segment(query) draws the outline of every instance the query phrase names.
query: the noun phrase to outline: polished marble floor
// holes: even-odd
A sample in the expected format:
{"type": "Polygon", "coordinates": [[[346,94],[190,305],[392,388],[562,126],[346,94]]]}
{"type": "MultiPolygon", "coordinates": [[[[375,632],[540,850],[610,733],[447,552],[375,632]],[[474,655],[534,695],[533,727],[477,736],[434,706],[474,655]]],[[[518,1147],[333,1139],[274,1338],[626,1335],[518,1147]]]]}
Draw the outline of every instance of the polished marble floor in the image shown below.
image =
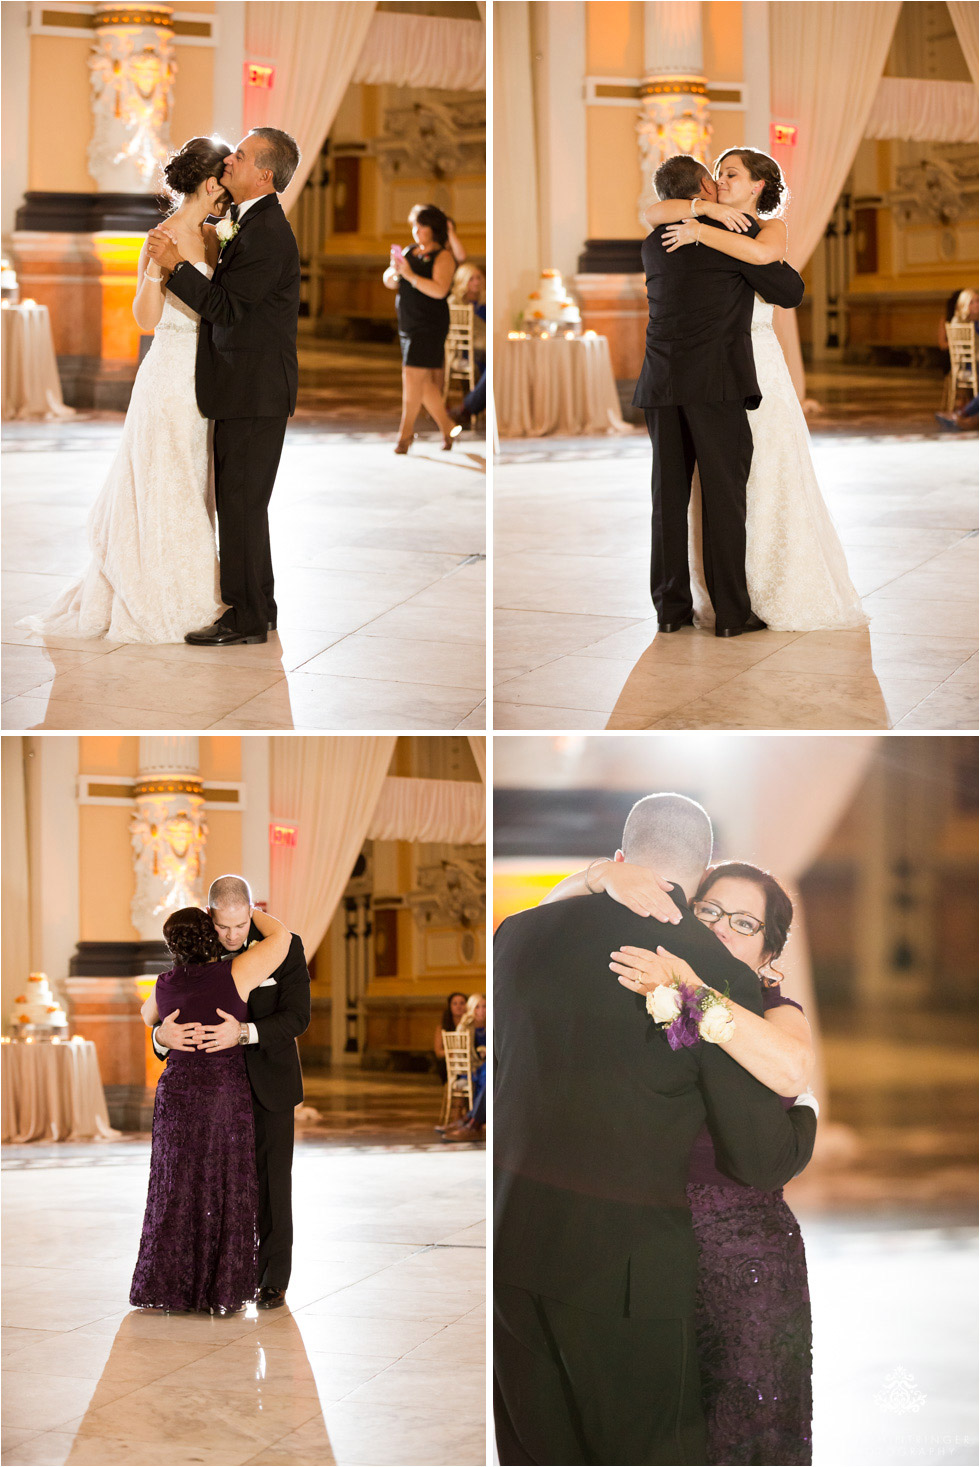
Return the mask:
{"type": "Polygon", "coordinates": [[[123,421],[119,414],[82,415],[66,424],[5,424],[3,431],[3,729],[476,729],[485,727],[485,447],[482,435],[465,433],[449,455],[427,425],[407,457],[392,455],[398,416],[398,349],[301,344],[301,400],[287,437],[270,513],[280,630],[263,646],[197,650],[182,644],[147,647],[41,637],[15,628],[17,618],[43,610],[82,572],[88,558],[84,522],[113,457],[123,421]]]}
{"type": "Polygon", "coordinates": [[[810,420],[817,472],[847,552],[851,573],[871,621],[867,631],[760,633],[725,642],[692,628],[659,638],[649,598],[649,444],[645,432],[611,438],[506,441],[495,472],[495,729],[763,728],[960,730],[977,727],[977,437],[941,435],[930,427],[936,389],[932,376],[847,369],[808,378],[824,409],[810,420]]]}
{"type": "Polygon", "coordinates": [[[131,1310],[127,1298],[145,1201],[149,1146],[145,1136],[115,1143],[4,1148],[4,1464],[39,1467],[43,1464],[263,1464],[267,1467],[304,1467],[309,1464],[473,1464],[485,1462],[485,1157],[482,1149],[350,1147],[305,1139],[301,1131],[294,1167],[295,1251],[287,1309],[222,1319],[131,1310]]]}

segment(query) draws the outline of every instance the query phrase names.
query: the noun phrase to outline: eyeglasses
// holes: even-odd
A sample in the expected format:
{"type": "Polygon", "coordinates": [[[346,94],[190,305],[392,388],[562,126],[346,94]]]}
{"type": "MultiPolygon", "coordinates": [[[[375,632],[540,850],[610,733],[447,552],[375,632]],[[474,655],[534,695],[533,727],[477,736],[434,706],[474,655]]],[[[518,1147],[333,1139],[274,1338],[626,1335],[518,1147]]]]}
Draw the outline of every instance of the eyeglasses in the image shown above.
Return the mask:
{"type": "Polygon", "coordinates": [[[740,935],[751,936],[758,934],[764,927],[764,922],[745,912],[727,912],[715,903],[696,900],[692,905],[692,911],[697,918],[704,923],[712,926],[718,923],[722,917],[727,917],[731,930],[740,935]]]}

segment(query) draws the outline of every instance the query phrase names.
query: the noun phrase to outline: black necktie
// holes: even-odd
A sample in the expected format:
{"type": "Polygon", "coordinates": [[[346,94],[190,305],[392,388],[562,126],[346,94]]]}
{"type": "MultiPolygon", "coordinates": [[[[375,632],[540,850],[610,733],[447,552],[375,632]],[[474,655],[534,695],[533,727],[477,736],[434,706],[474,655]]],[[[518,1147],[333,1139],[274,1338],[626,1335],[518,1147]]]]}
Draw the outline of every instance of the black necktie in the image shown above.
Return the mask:
{"type": "Polygon", "coordinates": [[[230,216],[233,223],[237,223],[239,218],[239,205],[236,203],[232,203],[230,210],[230,216]]]}

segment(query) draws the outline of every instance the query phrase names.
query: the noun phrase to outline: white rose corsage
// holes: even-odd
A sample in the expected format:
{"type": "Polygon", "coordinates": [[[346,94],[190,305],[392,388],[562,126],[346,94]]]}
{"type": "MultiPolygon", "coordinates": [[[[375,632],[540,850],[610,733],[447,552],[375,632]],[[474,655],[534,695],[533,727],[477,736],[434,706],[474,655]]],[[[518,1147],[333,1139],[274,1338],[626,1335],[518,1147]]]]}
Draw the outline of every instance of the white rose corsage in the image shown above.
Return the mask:
{"type": "Polygon", "coordinates": [[[228,217],[220,219],[216,226],[216,234],[219,241],[219,252],[239,233],[240,223],[233,221],[228,217]]]}
{"type": "Polygon", "coordinates": [[[671,984],[661,984],[646,996],[645,1006],[654,1021],[665,1028],[668,1042],[673,1050],[696,1045],[702,1039],[711,1043],[725,1043],[734,1034],[735,1022],[727,997],[704,985],[694,989],[676,977],[671,984]]]}

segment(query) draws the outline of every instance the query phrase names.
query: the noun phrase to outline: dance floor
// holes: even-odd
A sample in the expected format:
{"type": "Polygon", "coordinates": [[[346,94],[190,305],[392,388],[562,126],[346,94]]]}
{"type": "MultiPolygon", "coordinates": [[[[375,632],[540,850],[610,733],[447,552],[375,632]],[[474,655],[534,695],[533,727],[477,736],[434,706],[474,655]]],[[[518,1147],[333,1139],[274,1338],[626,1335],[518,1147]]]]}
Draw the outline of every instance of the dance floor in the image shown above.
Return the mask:
{"type": "Polygon", "coordinates": [[[495,729],[975,729],[977,722],[977,438],[936,433],[930,414],[938,387],[930,375],[850,369],[807,379],[826,411],[810,420],[817,473],[846,549],[851,574],[871,621],[868,630],[798,633],[763,632],[724,642],[693,628],[660,638],[649,598],[649,442],[643,430],[627,436],[507,441],[495,471],[495,729]]]}
{"type": "Polygon", "coordinates": [[[146,1137],[105,1144],[4,1147],[4,1464],[264,1464],[268,1467],[303,1467],[307,1464],[476,1464],[485,1462],[485,1155],[482,1148],[335,1146],[328,1140],[298,1139],[294,1172],[295,1252],[287,1308],[226,1318],[156,1314],[127,1307],[145,1197],[150,1146],[146,1137]]]}
{"type": "Polygon", "coordinates": [[[407,457],[393,456],[397,420],[397,348],[301,347],[302,403],[289,428],[270,513],[280,630],[265,645],[206,650],[181,644],[146,647],[57,638],[46,641],[13,625],[20,616],[40,612],[83,571],[88,558],[84,521],[110,465],[121,431],[121,414],[88,414],[64,424],[4,424],[3,721],[4,729],[482,729],[485,725],[485,449],[483,436],[465,433],[448,455],[429,423],[407,457]]]}

